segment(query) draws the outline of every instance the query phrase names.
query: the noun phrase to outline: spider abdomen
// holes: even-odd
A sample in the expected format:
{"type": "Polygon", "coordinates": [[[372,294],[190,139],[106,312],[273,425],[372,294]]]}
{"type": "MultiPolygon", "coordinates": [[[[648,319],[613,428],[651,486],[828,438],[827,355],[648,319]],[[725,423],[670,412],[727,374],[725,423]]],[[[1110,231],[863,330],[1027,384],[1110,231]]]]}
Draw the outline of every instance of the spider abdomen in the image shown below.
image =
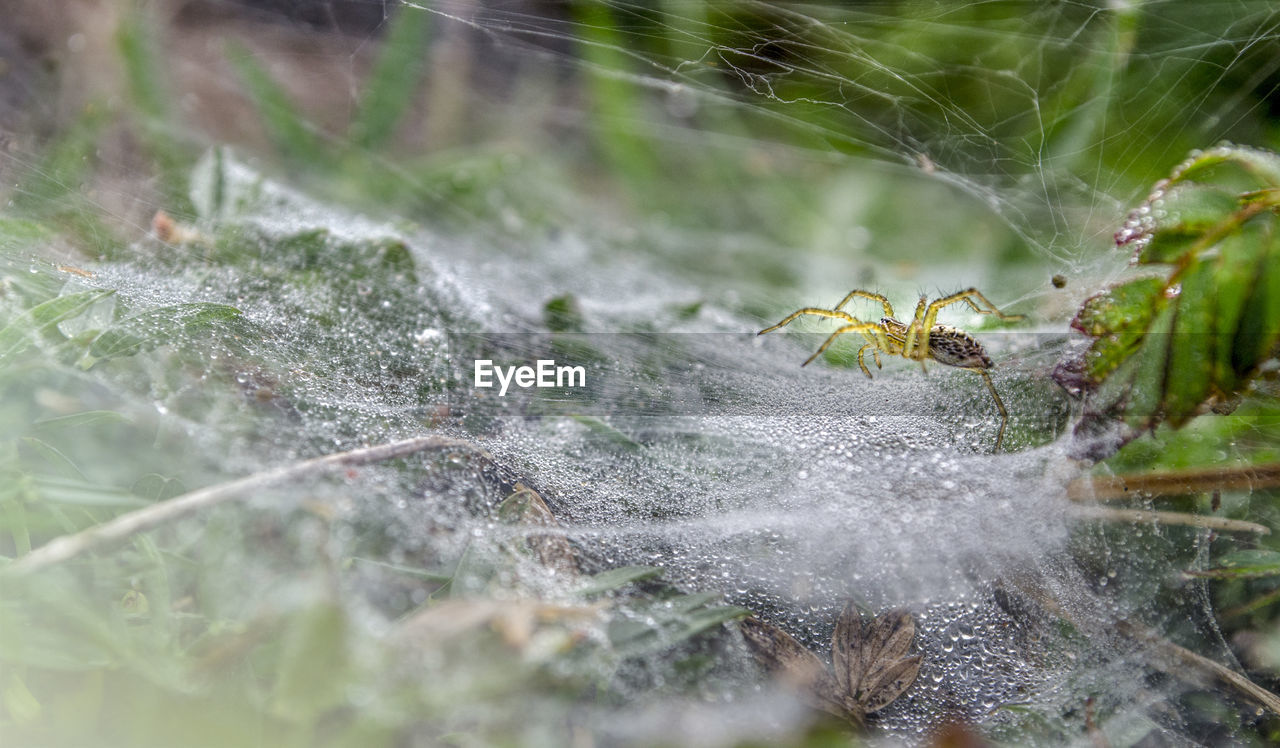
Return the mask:
{"type": "Polygon", "coordinates": [[[993,363],[980,343],[964,331],[944,325],[936,325],[930,329],[928,343],[929,357],[941,364],[963,368],[992,369],[993,363]]]}

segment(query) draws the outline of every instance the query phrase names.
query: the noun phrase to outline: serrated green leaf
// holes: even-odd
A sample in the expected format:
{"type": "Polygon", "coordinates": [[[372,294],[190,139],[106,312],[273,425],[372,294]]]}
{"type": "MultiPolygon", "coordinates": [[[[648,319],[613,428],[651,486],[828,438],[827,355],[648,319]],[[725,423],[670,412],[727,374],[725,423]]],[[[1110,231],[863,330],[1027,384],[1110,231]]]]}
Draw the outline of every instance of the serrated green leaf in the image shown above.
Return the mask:
{"type": "Polygon", "coordinates": [[[1217,167],[1227,164],[1236,165],[1255,178],[1261,187],[1280,186],[1280,155],[1261,149],[1224,145],[1207,150],[1193,158],[1190,163],[1175,176],[1175,183],[1188,181],[1198,178],[1211,176],[1211,172],[1217,167]]]}
{"type": "Polygon", "coordinates": [[[1181,290],[1175,302],[1175,318],[1170,338],[1163,410],[1165,416],[1174,427],[1179,426],[1189,419],[1206,399],[1211,389],[1215,346],[1214,323],[1216,263],[1201,262],[1193,264],[1181,279],[1181,290]]]}
{"type": "Polygon", "coordinates": [[[1185,184],[1169,191],[1163,198],[1159,208],[1165,215],[1157,220],[1157,227],[1137,259],[1142,263],[1177,263],[1203,239],[1204,235],[1229,222],[1240,206],[1238,198],[1226,190],[1201,185],[1185,184]]]}
{"type": "Polygon", "coordinates": [[[1073,327],[1088,335],[1096,337],[1120,329],[1131,327],[1145,327],[1154,314],[1152,307],[1167,285],[1165,279],[1154,277],[1143,277],[1110,288],[1086,300],[1072,323],[1073,327]]]}
{"type": "Polygon", "coordinates": [[[1134,280],[1114,287],[1087,300],[1072,325],[1097,339],[1086,356],[1086,375],[1096,384],[1111,374],[1137,348],[1153,316],[1168,303],[1164,295],[1165,280],[1147,277],[1134,280]]]}
{"type": "MultiPolygon", "coordinates": [[[[1150,240],[1139,255],[1139,262],[1174,264],[1168,278],[1139,278],[1087,299],[1071,325],[1095,340],[1080,359],[1063,361],[1054,378],[1070,390],[1085,392],[1089,401],[1081,427],[1086,432],[1096,431],[1085,422],[1125,417],[1132,426],[1153,426],[1163,418],[1175,427],[1181,426],[1215,396],[1234,397],[1263,362],[1274,355],[1280,335],[1280,248],[1275,227],[1280,205],[1280,155],[1225,145],[1194,157],[1169,179],[1143,208],[1150,208],[1150,240]]],[[[1132,239],[1131,232],[1124,232],[1116,239],[1122,246],[1132,239]]]]}

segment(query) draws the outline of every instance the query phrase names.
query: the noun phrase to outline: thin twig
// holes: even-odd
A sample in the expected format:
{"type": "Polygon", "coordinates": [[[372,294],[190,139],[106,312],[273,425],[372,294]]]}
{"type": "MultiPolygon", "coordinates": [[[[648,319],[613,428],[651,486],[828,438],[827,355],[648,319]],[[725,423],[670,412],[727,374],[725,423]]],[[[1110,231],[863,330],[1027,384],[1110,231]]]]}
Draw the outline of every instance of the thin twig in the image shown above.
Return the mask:
{"type": "Polygon", "coordinates": [[[340,468],[373,463],[403,457],[429,449],[458,449],[488,457],[487,453],[469,441],[441,436],[426,436],[331,454],[200,489],[119,516],[111,520],[74,534],[59,537],[0,568],[0,574],[27,574],[68,560],[91,550],[105,547],[125,540],[138,533],[146,531],[224,502],[240,498],[256,489],[340,468]]]}
{"type": "Polygon", "coordinates": [[[1280,697],[1256,684],[1245,676],[1221,664],[1169,641],[1150,628],[1124,619],[1116,624],[1119,632],[1149,647],[1176,665],[1165,670],[1176,675],[1183,666],[1204,675],[1215,677],[1274,714],[1280,716],[1280,697]]]}
{"type": "MultiPolygon", "coordinates": [[[[1245,676],[1223,665],[1171,642],[1149,627],[1124,618],[1113,625],[1116,632],[1144,646],[1149,653],[1148,664],[1178,678],[1189,681],[1206,677],[1215,678],[1256,704],[1280,717],[1280,697],[1255,683],[1245,676]]],[[[1103,630],[1097,622],[1088,622],[1068,611],[1051,590],[1037,581],[1026,577],[1013,576],[1003,580],[1009,587],[1027,596],[1045,611],[1070,624],[1083,633],[1092,637],[1103,635],[1103,630]]]]}
{"type": "Polygon", "coordinates": [[[1135,523],[1149,522],[1167,525],[1192,526],[1232,532],[1250,532],[1265,535],[1270,533],[1270,527],[1246,521],[1191,513],[1130,509],[1122,509],[1087,505],[1072,507],[1069,513],[1076,518],[1135,523]]]}
{"type": "Polygon", "coordinates": [[[1103,501],[1144,496],[1175,496],[1217,490],[1253,490],[1280,486],[1280,463],[1259,464],[1157,472],[1145,474],[1133,474],[1104,477],[1085,476],[1072,481],[1067,487],[1067,496],[1075,502],[1103,501]]]}

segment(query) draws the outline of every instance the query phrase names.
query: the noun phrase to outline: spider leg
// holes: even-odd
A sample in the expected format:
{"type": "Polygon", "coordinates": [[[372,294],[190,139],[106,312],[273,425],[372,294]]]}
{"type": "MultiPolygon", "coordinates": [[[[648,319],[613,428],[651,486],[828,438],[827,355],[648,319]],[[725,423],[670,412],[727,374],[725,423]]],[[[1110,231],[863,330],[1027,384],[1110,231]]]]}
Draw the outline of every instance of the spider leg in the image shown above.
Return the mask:
{"type": "Polygon", "coordinates": [[[930,302],[921,322],[930,330],[936,323],[936,317],[943,308],[963,301],[975,311],[982,314],[991,314],[1000,319],[1014,321],[1022,319],[1024,315],[1010,315],[1002,312],[991,302],[975,288],[970,288],[941,298],[930,302]],[[985,308],[979,305],[973,300],[975,297],[985,304],[985,308]]]}
{"type": "MultiPolygon", "coordinates": [[[[805,367],[825,351],[837,337],[845,333],[858,332],[865,333],[875,331],[877,339],[884,335],[883,327],[877,323],[860,323],[842,326],[833,332],[822,344],[816,352],[801,364],[805,367]]],[[[864,372],[870,377],[869,370],[862,366],[864,372]]]]}
{"type": "Polygon", "coordinates": [[[994,386],[993,382],[987,370],[978,368],[972,368],[968,370],[978,373],[982,377],[996,405],[1001,418],[1001,422],[997,435],[993,453],[999,453],[1008,420],[1008,413],[994,386]]]}
{"type": "Polygon", "coordinates": [[[845,312],[834,310],[829,310],[817,308],[803,308],[791,314],[776,324],[760,331],[757,335],[762,335],[785,326],[803,315],[811,315],[839,319],[852,324],[860,324],[860,321],[845,312]]]}
{"type": "MultiPolygon", "coordinates": [[[[970,288],[952,295],[965,302],[971,309],[980,314],[991,314],[1002,320],[1015,321],[1024,319],[1024,315],[1018,314],[1007,314],[1002,312],[976,288],[970,288]],[[973,299],[978,299],[984,306],[980,306],[973,299]]],[[[945,297],[942,301],[949,297],[945,297]]]]}
{"type": "Polygon", "coordinates": [[[893,308],[887,298],[881,294],[855,289],[848,294],[843,300],[833,307],[833,310],[839,310],[854,298],[863,298],[878,302],[882,305],[885,317],[891,318],[895,317],[893,308]]]}
{"type": "Polygon", "coordinates": [[[863,358],[864,354],[868,349],[872,349],[875,360],[878,368],[880,368],[879,354],[877,346],[874,342],[868,342],[861,347],[857,354],[857,362],[863,373],[870,379],[872,376],[868,368],[865,364],[863,358]]]}
{"type": "Polygon", "coordinates": [[[924,372],[925,370],[925,360],[929,352],[928,339],[932,323],[926,321],[927,309],[932,309],[932,305],[927,306],[927,297],[922,296],[919,300],[911,321],[907,327],[903,349],[901,355],[905,358],[919,361],[924,372]]]}

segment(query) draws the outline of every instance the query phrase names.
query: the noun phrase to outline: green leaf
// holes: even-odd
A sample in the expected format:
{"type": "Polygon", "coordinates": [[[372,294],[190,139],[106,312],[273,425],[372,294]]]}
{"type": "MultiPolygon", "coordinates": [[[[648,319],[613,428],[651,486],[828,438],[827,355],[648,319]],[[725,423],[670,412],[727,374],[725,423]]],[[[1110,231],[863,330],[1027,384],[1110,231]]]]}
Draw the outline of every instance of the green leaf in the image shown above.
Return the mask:
{"type": "Polygon", "coordinates": [[[149,505],[150,503],[130,493],[117,488],[81,480],[39,476],[35,478],[36,489],[41,500],[53,503],[86,507],[108,507],[135,508],[149,505]]]}
{"type": "Polygon", "coordinates": [[[1240,205],[1240,200],[1225,189],[1189,184],[1184,184],[1168,191],[1162,198],[1158,210],[1163,213],[1149,241],[1138,257],[1140,263],[1171,263],[1179,261],[1205,235],[1228,223],[1240,205]]]}
{"type": "MultiPolygon", "coordinates": [[[[1222,392],[1229,393],[1238,390],[1240,377],[1252,371],[1253,365],[1242,371],[1237,370],[1235,360],[1240,346],[1235,339],[1241,326],[1246,302],[1253,293],[1248,291],[1243,293],[1227,293],[1213,294],[1216,305],[1214,334],[1217,338],[1213,379],[1222,392]]],[[[1226,237],[1220,245],[1220,256],[1216,273],[1217,283],[1228,289],[1250,289],[1266,271],[1267,251],[1261,224],[1253,224],[1245,227],[1240,234],[1226,237]]]]}
{"type": "Polygon", "coordinates": [[[38,222],[11,218],[0,218],[0,249],[10,249],[26,247],[46,239],[51,235],[51,231],[38,222]]]}
{"type": "Polygon", "coordinates": [[[1175,314],[1175,305],[1165,304],[1144,334],[1140,347],[1133,357],[1137,365],[1134,371],[1130,395],[1126,408],[1127,416],[1136,417],[1144,426],[1153,423],[1159,416],[1160,406],[1164,399],[1170,341],[1175,314]]]}
{"type": "Polygon", "coordinates": [[[345,675],[348,668],[347,645],[347,620],[341,607],[331,603],[320,603],[293,616],[285,635],[284,649],[275,670],[277,676],[272,696],[272,711],[280,717],[301,722],[309,722],[339,703],[345,696],[345,675]]]}
{"type": "Polygon", "coordinates": [[[551,332],[570,332],[579,333],[583,331],[584,321],[580,306],[576,297],[571,294],[565,294],[551,299],[544,305],[543,312],[544,323],[551,332]]]}
{"type": "Polygon", "coordinates": [[[215,147],[210,149],[197,161],[190,178],[190,201],[198,216],[205,221],[215,221],[228,219],[239,205],[234,204],[229,195],[233,181],[228,173],[231,160],[225,147],[215,147]]]}
{"type": "Polygon", "coordinates": [[[153,47],[152,43],[156,35],[154,30],[148,28],[146,16],[136,10],[124,14],[117,28],[116,41],[129,91],[138,110],[146,116],[158,120],[166,119],[170,110],[171,95],[166,89],[161,72],[164,70],[163,59],[153,47]]]}
{"type": "Polygon", "coordinates": [[[1085,301],[1072,326],[1097,339],[1086,357],[1086,372],[1093,382],[1099,382],[1114,371],[1137,347],[1153,316],[1167,302],[1163,295],[1166,283],[1161,279],[1147,276],[1112,288],[1085,301]]]}
{"type": "Polygon", "coordinates": [[[427,569],[396,564],[360,557],[351,557],[352,562],[384,569],[390,572],[415,579],[419,579],[443,584],[451,581],[455,577],[453,573],[434,572],[427,569]]]}
{"type": "Polygon", "coordinates": [[[1241,314],[1240,324],[1232,342],[1232,365],[1236,373],[1242,377],[1251,372],[1263,361],[1271,356],[1280,332],[1280,243],[1277,236],[1274,216],[1270,221],[1259,228],[1258,242],[1265,256],[1257,267],[1256,279],[1250,289],[1241,314]]]}
{"type": "Polygon", "coordinates": [[[1188,161],[1167,183],[1159,184],[1149,201],[1131,214],[1129,225],[1116,236],[1120,247],[1147,237],[1137,262],[1174,265],[1167,277],[1138,278],[1086,299],[1071,326],[1094,339],[1083,356],[1062,362],[1054,377],[1070,391],[1083,392],[1088,401],[1078,432],[1096,433],[1096,422],[1120,418],[1139,428],[1153,427],[1163,419],[1176,429],[1217,398],[1233,398],[1275,352],[1280,335],[1280,248],[1276,226],[1280,203],[1280,156],[1250,149],[1219,147],[1188,161]],[[1242,191],[1241,171],[1249,177],[1242,191]]]}
{"type": "Polygon", "coordinates": [[[1250,578],[1272,576],[1280,576],[1280,552],[1262,549],[1252,549],[1233,552],[1224,556],[1217,567],[1211,569],[1188,571],[1187,574],[1194,576],[1216,578],[1250,578]]]}
{"type": "Polygon", "coordinates": [[[719,592],[700,592],[652,602],[635,611],[633,616],[616,618],[609,624],[608,635],[611,641],[625,656],[636,656],[666,649],[728,621],[749,615],[751,611],[735,606],[711,605],[723,599],[719,592]]]}
{"type": "Polygon", "coordinates": [[[26,725],[35,723],[40,719],[42,712],[42,705],[30,691],[16,669],[10,669],[8,680],[4,687],[2,700],[9,719],[16,725],[26,725]]]}
{"type": "Polygon", "coordinates": [[[1175,183],[1188,181],[1198,178],[1214,178],[1214,170],[1224,165],[1236,166],[1252,176],[1262,187],[1273,187],[1280,186],[1280,155],[1261,149],[1227,145],[1220,145],[1195,155],[1172,176],[1171,181],[1175,183]]]}
{"type": "Polygon", "coordinates": [[[81,314],[100,299],[113,293],[111,290],[88,290],[69,294],[49,300],[31,308],[0,330],[0,364],[26,349],[36,338],[50,332],[61,322],[81,314]]]}
{"type": "Polygon", "coordinates": [[[423,9],[403,4],[397,8],[354,117],[351,130],[354,142],[362,148],[376,148],[384,144],[394,133],[396,127],[411,104],[425,64],[425,45],[431,15],[423,9]]]}
{"type": "Polygon", "coordinates": [[[625,434],[597,417],[582,415],[572,415],[569,417],[587,427],[594,435],[602,437],[606,441],[630,451],[638,451],[643,449],[643,445],[633,440],[625,434]]]}
{"type": "Polygon", "coordinates": [[[209,303],[188,303],[152,309],[124,320],[101,334],[92,343],[89,352],[93,359],[100,360],[132,355],[159,345],[197,335],[214,327],[217,323],[237,318],[241,314],[237,308],[226,305],[209,303]]]}
{"type": "Polygon", "coordinates": [[[237,42],[228,45],[227,56],[248,89],[248,93],[273,143],[282,153],[303,165],[319,166],[331,163],[330,149],[326,147],[314,128],[295,106],[287,92],[253,56],[247,48],[237,42]]]}
{"type": "Polygon", "coordinates": [[[30,529],[24,503],[15,499],[0,499],[0,514],[3,518],[3,527],[12,538],[15,553],[19,556],[29,553],[32,547],[30,529]]]}
{"type": "Polygon", "coordinates": [[[40,455],[48,463],[64,476],[84,480],[84,475],[72,460],[54,446],[36,437],[24,436],[19,440],[23,445],[40,455]]]}
{"type": "Polygon", "coordinates": [[[629,583],[660,577],[663,571],[660,567],[644,566],[628,566],[605,571],[593,576],[574,592],[579,595],[586,597],[617,589],[629,583]]]}
{"type": "Polygon", "coordinates": [[[185,484],[177,478],[171,478],[155,473],[147,473],[134,482],[130,489],[130,493],[153,502],[173,498],[186,492],[185,484]]]}
{"type": "Polygon", "coordinates": [[[1158,300],[1166,285],[1164,279],[1153,277],[1144,277],[1111,288],[1086,300],[1072,323],[1073,327],[1091,336],[1096,337],[1131,327],[1145,327],[1154,315],[1152,308],[1158,300]]]}
{"type": "Polygon", "coordinates": [[[1164,407],[1165,416],[1174,427],[1179,426],[1187,420],[1206,399],[1211,389],[1216,338],[1213,314],[1217,295],[1215,287],[1216,263],[1204,262],[1193,265],[1181,279],[1181,290],[1176,301],[1176,315],[1173,324],[1173,336],[1170,341],[1167,369],[1172,375],[1167,377],[1165,388],[1164,407]]]}
{"type": "Polygon", "coordinates": [[[77,428],[92,424],[106,422],[129,423],[133,421],[128,417],[115,411],[101,410],[89,410],[62,416],[44,418],[34,421],[33,425],[41,429],[77,428]]]}

